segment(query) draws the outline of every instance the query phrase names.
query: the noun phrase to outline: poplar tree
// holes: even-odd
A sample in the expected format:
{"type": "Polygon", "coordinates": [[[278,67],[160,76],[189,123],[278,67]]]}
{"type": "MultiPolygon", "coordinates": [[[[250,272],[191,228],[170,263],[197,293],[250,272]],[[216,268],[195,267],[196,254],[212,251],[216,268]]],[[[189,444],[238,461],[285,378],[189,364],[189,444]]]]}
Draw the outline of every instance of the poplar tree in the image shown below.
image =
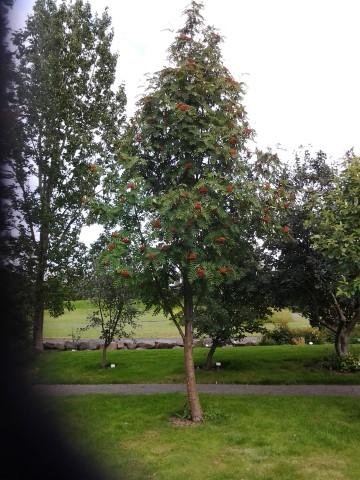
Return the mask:
{"type": "Polygon", "coordinates": [[[202,422],[203,414],[196,386],[193,353],[193,339],[194,323],[207,295],[222,285],[230,285],[241,278],[241,263],[252,250],[252,243],[263,234],[282,234],[282,227],[278,221],[282,205],[285,201],[286,187],[270,180],[279,167],[276,155],[251,152],[247,145],[255,137],[243,105],[244,85],[236,80],[223,64],[220,47],[222,37],[213,27],[205,25],[201,12],[202,4],[193,1],[185,11],[185,26],[178,31],[168,51],[169,65],[149,77],[147,89],[137,104],[137,109],[127,128],[115,161],[114,172],[106,178],[102,198],[94,199],[94,209],[99,219],[113,226],[114,231],[102,260],[117,275],[136,285],[146,305],[162,311],[174,322],[184,342],[185,379],[192,422],[202,422]]]}
{"type": "Polygon", "coordinates": [[[110,18],[106,10],[101,16],[92,14],[90,4],[81,0],[57,3],[53,0],[37,0],[24,28],[13,35],[13,42],[16,48],[14,64],[14,91],[13,114],[17,119],[16,145],[13,149],[9,175],[13,187],[12,198],[15,234],[13,240],[14,267],[28,280],[28,291],[31,299],[33,324],[33,346],[38,351],[43,351],[43,325],[45,308],[54,316],[62,314],[71,293],[71,276],[81,264],[82,247],[79,243],[79,234],[85,219],[87,196],[93,192],[107,163],[107,158],[114,152],[122,123],[125,98],[122,85],[116,90],[114,86],[117,55],[111,51],[113,35],[110,18]]]}

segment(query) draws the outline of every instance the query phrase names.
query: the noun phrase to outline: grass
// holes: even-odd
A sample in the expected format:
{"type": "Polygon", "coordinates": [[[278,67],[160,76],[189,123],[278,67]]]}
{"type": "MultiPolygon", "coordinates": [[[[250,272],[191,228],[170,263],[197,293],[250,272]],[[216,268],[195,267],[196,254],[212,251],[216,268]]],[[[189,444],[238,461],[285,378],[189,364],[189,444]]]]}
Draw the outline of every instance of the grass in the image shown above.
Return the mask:
{"type": "Polygon", "coordinates": [[[222,396],[201,395],[201,402],[209,420],[199,426],[185,427],[175,426],[168,421],[186,401],[185,394],[159,394],[142,396],[93,395],[53,398],[46,408],[52,419],[56,421],[79,455],[86,456],[87,464],[97,460],[109,480],[129,479],[183,480],[190,478],[206,480],[230,479],[253,480],[306,480],[310,477],[315,480],[357,480],[360,476],[360,462],[358,442],[360,434],[360,417],[357,398],[330,397],[222,396]]]}
{"type": "MultiPolygon", "coordinates": [[[[360,373],[348,375],[335,373],[321,367],[321,360],[333,353],[333,346],[329,344],[323,345],[267,346],[220,348],[215,352],[214,361],[222,363],[219,371],[205,371],[200,368],[196,370],[197,383],[272,384],[360,384],[360,373]]],[[[33,381],[37,383],[52,384],[153,383],[180,383],[184,381],[183,350],[170,350],[152,349],[135,351],[125,350],[111,350],[107,352],[107,361],[116,365],[116,368],[100,369],[101,351],[48,351],[35,359],[32,368],[33,381]]],[[[204,362],[209,349],[204,348],[194,348],[195,365],[201,366],[204,362]]],[[[358,352],[360,347],[353,346],[358,352]]]]}
{"type": "MultiPolygon", "coordinates": [[[[360,476],[360,462],[358,440],[360,433],[360,416],[357,397],[264,396],[200,395],[206,420],[202,425],[188,427],[177,426],[170,422],[170,417],[183,416],[187,401],[185,394],[129,395],[103,395],[56,396],[44,402],[43,409],[48,416],[49,423],[57,428],[79,457],[84,458],[87,466],[95,463],[100,466],[107,480],[141,480],[146,479],[169,480],[184,480],[190,478],[206,480],[309,480],[357,480],[360,476]]],[[[216,351],[214,361],[222,363],[218,372],[196,369],[197,383],[280,384],[360,384],[360,373],[348,375],[334,373],[320,367],[322,360],[333,352],[333,345],[268,346],[221,348],[216,351]]],[[[135,351],[123,350],[109,350],[107,356],[108,363],[114,363],[116,368],[100,369],[101,351],[48,351],[33,360],[30,373],[33,383],[95,384],[108,383],[183,383],[183,350],[154,350],[135,351]]],[[[209,349],[194,348],[195,365],[201,366],[205,359],[209,349]]],[[[303,321],[292,316],[291,321],[303,321]]]]}
{"type": "MultiPolygon", "coordinates": [[[[67,338],[71,339],[72,334],[76,334],[76,330],[85,326],[87,322],[87,317],[94,309],[87,300],[79,300],[74,302],[75,311],[67,311],[61,316],[57,318],[51,318],[48,312],[45,313],[44,328],[44,338],[67,338]]],[[[165,318],[162,313],[155,315],[148,311],[143,314],[137,321],[137,326],[132,337],[135,338],[179,338],[179,333],[171,320],[165,318]]],[[[286,322],[290,328],[300,328],[309,326],[309,322],[299,314],[293,313],[289,309],[285,309],[279,312],[275,312],[266,325],[270,329],[274,328],[273,323],[286,322]]],[[[100,332],[100,328],[94,328],[81,333],[81,338],[85,339],[89,339],[99,338],[100,332]]]]}
{"type": "MultiPolygon", "coordinates": [[[[95,309],[85,300],[74,301],[75,310],[71,311],[67,311],[61,316],[56,318],[50,317],[48,312],[45,313],[44,326],[44,338],[67,338],[71,339],[73,333],[75,334],[77,329],[84,327],[87,323],[87,316],[95,309]]],[[[132,337],[135,338],[178,338],[179,334],[175,326],[171,320],[165,318],[163,314],[152,315],[152,312],[145,312],[137,321],[137,327],[132,337]]],[[[86,339],[100,338],[100,328],[94,328],[81,333],[81,338],[86,339]]]]}

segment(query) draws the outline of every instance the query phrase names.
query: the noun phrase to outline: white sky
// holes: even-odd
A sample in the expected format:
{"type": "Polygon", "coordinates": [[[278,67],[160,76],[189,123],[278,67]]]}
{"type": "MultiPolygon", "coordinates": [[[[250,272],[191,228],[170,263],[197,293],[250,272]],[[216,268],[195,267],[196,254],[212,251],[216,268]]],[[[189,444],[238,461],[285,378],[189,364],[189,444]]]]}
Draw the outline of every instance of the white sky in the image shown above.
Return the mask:
{"type": "MultiPolygon", "coordinates": [[[[360,0],[205,0],[203,14],[206,24],[215,26],[224,38],[222,48],[224,63],[236,80],[244,80],[247,86],[244,103],[247,110],[251,127],[256,130],[258,147],[263,148],[280,146],[279,154],[284,161],[291,160],[294,152],[300,145],[313,147],[312,152],[321,149],[334,159],[341,157],[351,147],[355,147],[355,153],[360,154],[360,74],[359,50],[360,44],[359,30],[360,0]]],[[[182,13],[189,4],[191,0],[90,0],[93,10],[101,13],[108,5],[115,33],[113,46],[120,54],[118,65],[118,81],[124,81],[128,100],[128,114],[132,114],[137,95],[142,93],[146,84],[145,73],[153,73],[167,64],[166,52],[176,32],[185,23],[182,13]]],[[[26,15],[32,12],[33,0],[16,0],[10,19],[10,26],[16,29],[24,26],[26,15]]]]}

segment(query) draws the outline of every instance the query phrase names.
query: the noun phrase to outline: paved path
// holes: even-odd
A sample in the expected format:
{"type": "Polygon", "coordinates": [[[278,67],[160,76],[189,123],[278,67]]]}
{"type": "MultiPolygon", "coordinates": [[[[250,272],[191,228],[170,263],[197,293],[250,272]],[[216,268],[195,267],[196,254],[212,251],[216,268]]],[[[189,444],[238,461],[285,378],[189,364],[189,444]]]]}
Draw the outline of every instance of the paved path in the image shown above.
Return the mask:
{"type": "MultiPolygon", "coordinates": [[[[343,396],[360,397],[360,385],[246,385],[212,384],[197,384],[199,393],[245,395],[249,394],[256,395],[299,395],[322,396],[343,396]]],[[[78,395],[87,394],[145,394],[168,393],[186,393],[186,389],[184,384],[104,384],[100,385],[35,385],[34,387],[37,392],[47,395],[78,395]]]]}

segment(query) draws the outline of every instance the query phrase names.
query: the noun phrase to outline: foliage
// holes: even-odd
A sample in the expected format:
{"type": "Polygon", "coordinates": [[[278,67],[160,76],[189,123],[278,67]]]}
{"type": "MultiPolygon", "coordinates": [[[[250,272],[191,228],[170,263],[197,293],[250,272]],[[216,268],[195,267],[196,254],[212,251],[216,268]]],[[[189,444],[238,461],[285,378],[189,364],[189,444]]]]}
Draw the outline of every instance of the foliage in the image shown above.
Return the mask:
{"type": "Polygon", "coordinates": [[[321,344],[326,343],[330,340],[333,340],[333,336],[326,333],[326,331],[314,327],[302,328],[291,328],[285,323],[281,323],[279,324],[275,324],[275,329],[266,331],[260,342],[261,345],[279,345],[292,344],[294,340],[303,338],[306,344],[307,343],[311,342],[315,344],[321,344]]]}
{"type": "Polygon", "coordinates": [[[343,373],[352,373],[360,371],[360,356],[358,351],[350,351],[348,355],[344,357],[334,354],[324,359],[323,365],[330,370],[334,370],[343,373]]]}
{"type": "Polygon", "coordinates": [[[343,162],[341,173],[334,179],[334,187],[331,193],[326,192],[314,199],[314,208],[307,224],[315,226],[316,232],[311,235],[315,249],[321,251],[336,277],[332,294],[333,302],[337,316],[336,345],[339,356],[347,356],[349,336],[356,325],[360,323],[360,246],[359,242],[360,232],[360,158],[349,155],[343,162]]]}
{"type": "Polygon", "coordinates": [[[358,241],[360,236],[360,157],[350,157],[345,159],[342,170],[339,175],[334,181],[334,188],[330,194],[325,192],[320,199],[314,200],[316,209],[310,219],[317,228],[320,231],[312,236],[315,248],[321,251],[331,266],[336,270],[338,277],[336,295],[341,297],[352,298],[360,295],[360,246],[358,241]]]}
{"type": "Polygon", "coordinates": [[[89,287],[88,294],[92,304],[97,310],[93,311],[88,317],[88,325],[80,330],[84,331],[90,328],[94,328],[101,327],[100,339],[104,339],[103,354],[103,368],[105,368],[106,358],[106,349],[114,339],[126,336],[131,336],[132,332],[128,331],[128,327],[135,328],[136,325],[134,319],[139,316],[141,312],[136,306],[138,300],[135,288],[123,279],[115,278],[111,272],[109,273],[107,268],[100,268],[96,264],[88,283],[89,287]]]}
{"type": "Polygon", "coordinates": [[[194,324],[197,336],[211,337],[212,345],[205,363],[205,368],[211,368],[213,356],[217,347],[232,340],[240,340],[250,333],[260,333],[264,330],[262,326],[270,312],[269,304],[271,300],[267,283],[269,276],[265,269],[261,266],[258,252],[254,251],[242,264],[241,278],[228,285],[222,285],[213,289],[203,300],[203,306],[196,317],[194,324]]]}
{"type": "Polygon", "coordinates": [[[294,337],[291,331],[286,324],[279,324],[281,325],[276,325],[274,329],[270,331],[264,333],[260,342],[260,345],[280,345],[291,344],[294,337]]]}
{"type": "Polygon", "coordinates": [[[33,304],[34,348],[42,350],[43,311],[47,307],[55,317],[62,313],[69,299],[73,281],[77,279],[83,262],[84,247],[78,243],[79,232],[85,220],[88,196],[99,183],[102,170],[116,146],[123,118],[122,114],[125,101],[122,86],[116,93],[113,89],[117,55],[110,52],[113,33],[110,28],[111,20],[106,12],[100,17],[91,15],[90,4],[80,0],[70,3],[64,1],[59,4],[52,0],[37,0],[32,15],[28,17],[25,28],[14,34],[15,60],[13,114],[17,121],[16,142],[12,153],[11,166],[13,225],[17,232],[13,239],[14,264],[28,279],[28,290],[33,304]]]}
{"type": "MultiPolygon", "coordinates": [[[[353,326],[344,328],[338,314],[340,308],[347,320],[353,318],[354,310],[354,302],[344,296],[337,300],[334,296],[343,277],[341,267],[337,267],[331,258],[335,255],[334,244],[329,231],[322,230],[320,218],[327,209],[336,216],[340,214],[341,206],[333,202],[341,193],[349,179],[343,181],[340,188],[339,182],[342,177],[334,166],[330,166],[324,153],[319,151],[315,157],[311,157],[310,152],[305,152],[303,160],[297,157],[295,167],[288,175],[288,180],[296,192],[296,201],[292,209],[289,213],[289,223],[292,235],[289,241],[274,242],[266,246],[273,251],[272,262],[275,271],[273,284],[278,306],[282,307],[287,306],[300,312],[309,320],[312,326],[324,327],[334,334],[334,342],[336,350],[339,355],[346,355],[349,335],[353,326]],[[322,248],[318,242],[320,236],[331,245],[329,256],[326,252],[326,248],[322,248]]],[[[348,223],[348,229],[353,229],[356,236],[356,224],[348,223]]]]}
{"type": "MultiPolygon", "coordinates": [[[[185,342],[185,349],[189,357],[186,364],[195,390],[191,353],[193,323],[202,308],[203,299],[215,289],[241,279],[241,266],[251,251],[256,237],[282,234],[282,227],[279,221],[287,199],[286,184],[279,182],[279,160],[269,152],[251,152],[246,145],[255,135],[249,125],[243,104],[244,85],[234,79],[222,62],[220,46],[222,39],[214,28],[205,26],[200,12],[202,5],[193,1],[185,12],[186,20],[169,49],[169,66],[150,76],[146,94],[138,101],[136,114],[127,127],[113,170],[104,183],[103,196],[93,204],[97,220],[114,225],[114,231],[103,258],[119,276],[138,279],[143,299],[147,306],[153,305],[173,320],[185,342]]],[[[198,404],[198,419],[202,415],[198,404]]],[[[197,398],[194,392],[189,398],[197,398]]]]}

